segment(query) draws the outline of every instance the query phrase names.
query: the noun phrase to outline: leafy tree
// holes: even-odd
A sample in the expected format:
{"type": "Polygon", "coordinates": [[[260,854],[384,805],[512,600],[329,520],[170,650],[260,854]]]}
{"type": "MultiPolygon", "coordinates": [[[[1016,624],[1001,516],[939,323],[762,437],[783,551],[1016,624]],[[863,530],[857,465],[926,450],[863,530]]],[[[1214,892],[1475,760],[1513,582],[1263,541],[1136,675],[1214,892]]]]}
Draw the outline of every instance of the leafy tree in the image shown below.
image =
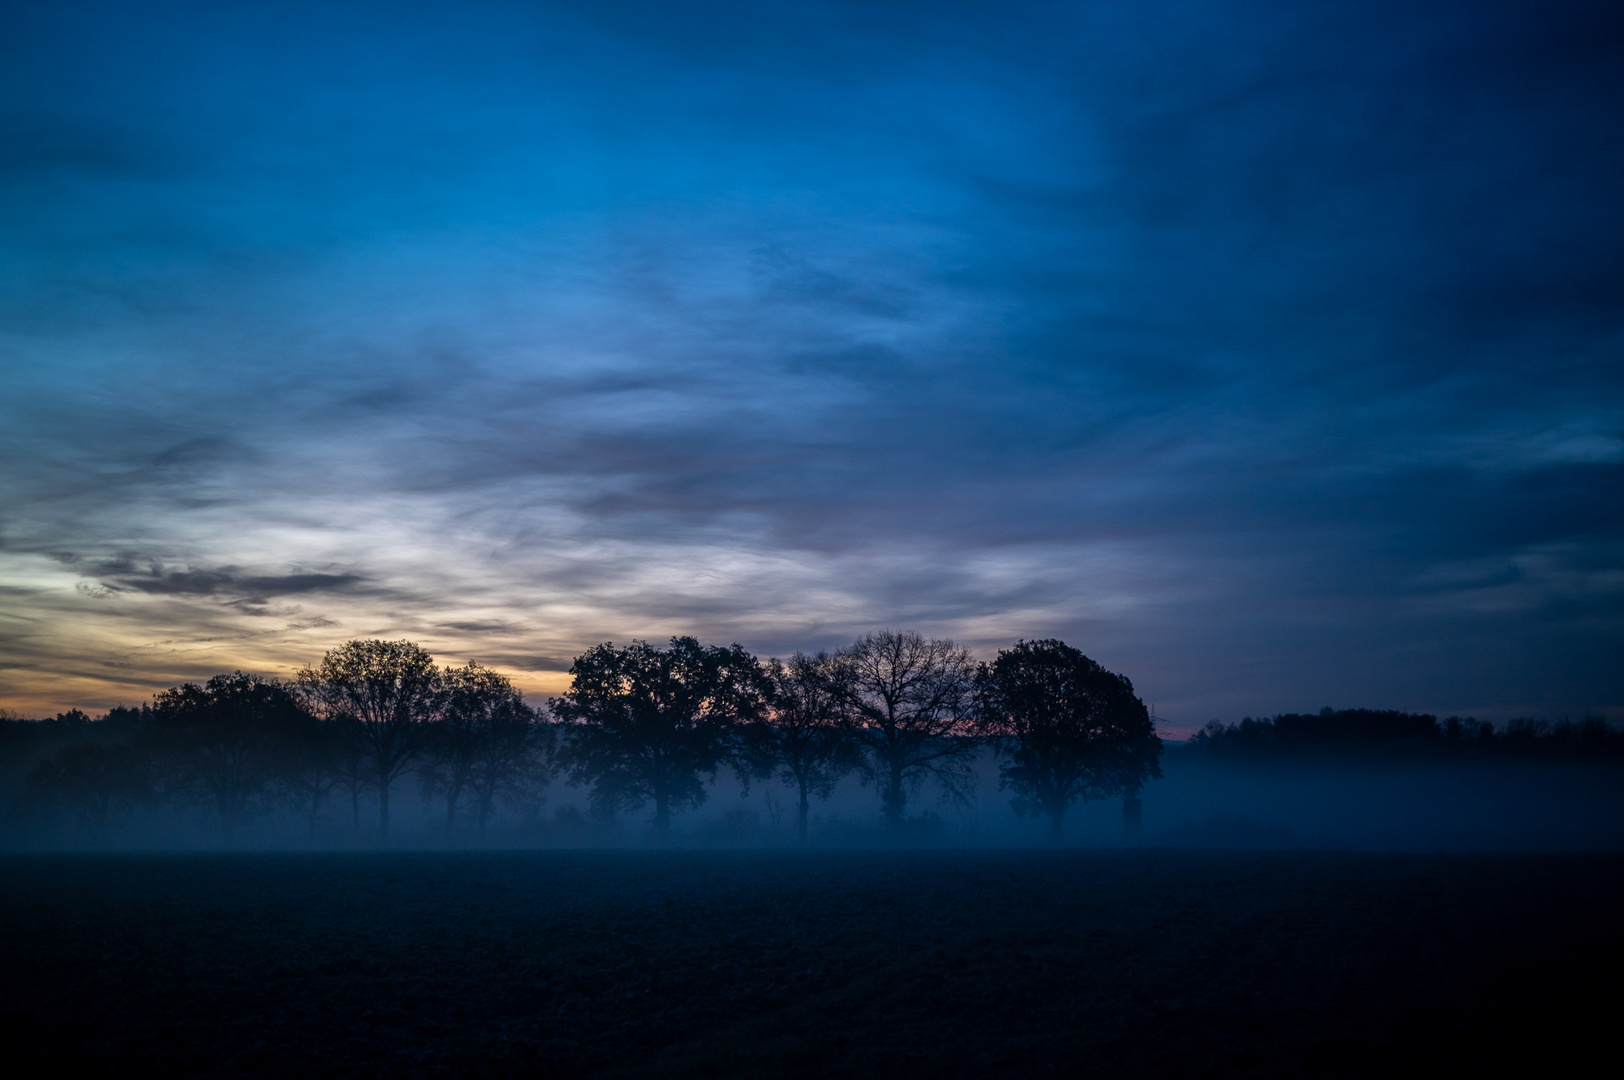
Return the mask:
{"type": "Polygon", "coordinates": [[[1147,779],[1160,776],[1161,747],[1144,704],[1134,695],[1132,684],[1061,641],[1021,641],[978,669],[976,682],[978,710],[983,730],[1000,738],[1008,759],[1001,767],[1001,788],[1015,791],[1014,810],[1024,816],[1049,816],[1055,838],[1061,837],[1065,812],[1078,801],[1120,795],[1133,798],[1147,779]]]}
{"type": "Polygon", "coordinates": [[[442,675],[428,652],[410,641],[371,640],[353,640],[327,652],[319,666],[299,672],[299,683],[310,701],[327,717],[347,730],[356,768],[350,772],[352,802],[358,800],[358,784],[362,775],[378,789],[381,834],[388,834],[390,789],[395,780],[411,769],[428,746],[434,721],[439,718],[446,694],[442,675]]]}
{"type": "Polygon", "coordinates": [[[205,804],[219,822],[229,842],[247,815],[266,801],[274,785],[297,775],[315,720],[294,692],[278,682],[239,672],[211,677],[203,686],[187,683],[157,695],[144,737],[158,770],[176,796],[205,804]]]}
{"type": "Polygon", "coordinates": [[[486,752],[477,758],[470,779],[469,794],[473,801],[478,831],[483,838],[499,800],[515,805],[535,806],[544,799],[544,790],[553,771],[557,731],[527,707],[527,714],[504,712],[495,718],[486,752]]]}
{"type": "Polygon", "coordinates": [[[856,747],[841,724],[841,701],[839,671],[836,659],[822,652],[812,656],[797,652],[786,665],[775,658],[767,664],[768,704],[762,719],[745,725],[741,734],[741,762],[747,772],[758,777],[775,776],[798,790],[797,836],[804,843],[807,838],[810,796],[828,799],[840,777],[860,763],[856,747]]]}
{"type": "Polygon", "coordinates": [[[498,795],[527,795],[545,781],[551,728],[538,724],[536,715],[505,676],[472,662],[464,667],[443,671],[447,695],[444,716],[437,722],[430,760],[418,772],[425,797],[445,799],[447,830],[454,828],[458,806],[471,799],[480,831],[483,836],[498,795]]]}
{"type": "Polygon", "coordinates": [[[908,788],[933,775],[950,795],[962,798],[972,779],[970,768],[977,744],[968,715],[974,668],[970,653],[949,640],[927,640],[917,633],[884,631],[865,636],[836,655],[835,686],[846,731],[867,752],[867,768],[879,786],[887,824],[896,832],[904,823],[908,788]]]}
{"type": "Polygon", "coordinates": [[[53,718],[36,720],[24,719],[11,712],[9,719],[0,719],[0,790],[8,797],[24,798],[29,773],[55,753],[81,742],[91,742],[103,745],[134,742],[148,717],[149,709],[115,708],[99,720],[93,720],[80,709],[72,709],[53,718]]]}
{"type": "Polygon", "coordinates": [[[668,837],[672,812],[703,803],[706,794],[699,777],[703,772],[713,776],[729,755],[730,737],[738,724],[758,716],[763,706],[765,689],[759,662],[740,646],[703,646],[693,637],[674,637],[665,650],[638,640],[621,649],[608,643],[592,648],[573,661],[571,690],[549,704],[554,714],[569,725],[562,756],[573,780],[592,783],[591,801],[602,812],[638,808],[651,799],[655,805],[654,826],[661,839],[668,837]]]}

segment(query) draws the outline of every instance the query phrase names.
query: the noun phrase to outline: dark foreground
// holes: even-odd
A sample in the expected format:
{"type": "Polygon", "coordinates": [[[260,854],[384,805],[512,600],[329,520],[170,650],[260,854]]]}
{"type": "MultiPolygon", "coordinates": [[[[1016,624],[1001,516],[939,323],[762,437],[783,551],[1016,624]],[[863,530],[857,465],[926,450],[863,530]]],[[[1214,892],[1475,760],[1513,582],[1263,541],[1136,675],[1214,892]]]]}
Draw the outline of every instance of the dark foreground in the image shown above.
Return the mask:
{"type": "Polygon", "coordinates": [[[9,1075],[57,1073],[76,1062],[111,1071],[186,1074],[821,1076],[1271,1075],[1352,1074],[1526,1064],[1547,1071],[1609,1058],[1620,997],[1624,856],[1422,856],[1144,851],[1115,853],[823,853],[804,855],[598,853],[12,857],[0,861],[0,947],[9,1075]]]}

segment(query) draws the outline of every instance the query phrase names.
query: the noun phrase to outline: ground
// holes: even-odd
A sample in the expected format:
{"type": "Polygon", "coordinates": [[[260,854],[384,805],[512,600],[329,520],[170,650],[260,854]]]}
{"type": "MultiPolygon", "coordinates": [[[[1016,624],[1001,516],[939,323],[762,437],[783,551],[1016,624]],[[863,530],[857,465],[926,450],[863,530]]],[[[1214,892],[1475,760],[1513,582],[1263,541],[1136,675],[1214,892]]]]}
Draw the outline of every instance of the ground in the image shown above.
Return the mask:
{"type": "Polygon", "coordinates": [[[16,1075],[57,1074],[76,1062],[126,1074],[762,1076],[1100,1076],[1368,1074],[1515,1064],[1556,1070],[1600,1051],[1617,1016],[1624,856],[1417,855],[1144,851],[1104,852],[547,853],[32,856],[0,859],[7,1053],[16,1075]]]}

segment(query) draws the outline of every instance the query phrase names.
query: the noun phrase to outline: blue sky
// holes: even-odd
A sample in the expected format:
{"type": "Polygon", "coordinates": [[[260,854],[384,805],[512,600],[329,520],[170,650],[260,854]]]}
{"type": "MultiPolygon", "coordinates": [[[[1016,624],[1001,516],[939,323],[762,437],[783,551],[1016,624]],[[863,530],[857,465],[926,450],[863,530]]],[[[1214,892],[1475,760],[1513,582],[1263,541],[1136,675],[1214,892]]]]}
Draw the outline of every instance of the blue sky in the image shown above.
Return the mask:
{"type": "Polygon", "coordinates": [[[771,654],[836,645],[885,625],[954,637],[986,656],[1019,637],[1061,637],[1132,679],[1170,727],[1327,704],[1507,715],[1624,714],[1624,19],[1610,4],[1149,3],[1145,4],[7,5],[0,39],[0,701],[26,714],[139,700],[156,688],[234,667],[285,674],[350,636],[413,637],[446,658],[494,663],[538,696],[562,688],[570,657],[597,641],[693,633],[771,654]]]}

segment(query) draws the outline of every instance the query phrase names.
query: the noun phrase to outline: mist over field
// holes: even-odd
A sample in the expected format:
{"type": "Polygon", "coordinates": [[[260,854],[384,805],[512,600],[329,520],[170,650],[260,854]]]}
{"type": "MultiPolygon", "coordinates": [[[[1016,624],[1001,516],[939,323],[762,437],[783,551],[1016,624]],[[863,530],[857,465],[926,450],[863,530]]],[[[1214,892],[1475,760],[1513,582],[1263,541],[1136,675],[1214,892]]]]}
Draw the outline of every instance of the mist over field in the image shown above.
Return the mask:
{"type": "MultiPolygon", "coordinates": [[[[1142,822],[1136,830],[1125,825],[1120,797],[1079,803],[1067,817],[1065,837],[1057,844],[1042,821],[1016,815],[1009,792],[1000,792],[997,759],[989,748],[976,756],[973,788],[963,801],[921,784],[904,835],[887,833],[874,784],[849,775],[811,809],[808,849],[885,848],[1180,848],[1450,852],[1624,850],[1624,770],[1616,761],[1528,760],[1215,760],[1196,748],[1174,742],[1163,753],[1163,776],[1142,790],[1142,822]]],[[[133,811],[101,831],[64,821],[30,821],[13,806],[0,836],[8,850],[213,851],[620,849],[804,849],[793,830],[794,789],[773,779],[742,784],[730,769],[707,781],[704,805],[676,816],[671,836],[661,841],[646,810],[602,818],[590,804],[587,787],[553,776],[533,804],[503,806],[483,837],[469,824],[447,831],[443,808],[420,799],[414,777],[401,781],[394,797],[391,836],[380,840],[375,797],[362,800],[358,830],[346,802],[323,806],[313,830],[307,814],[290,807],[259,815],[224,843],[217,823],[192,807],[133,811]]]]}

